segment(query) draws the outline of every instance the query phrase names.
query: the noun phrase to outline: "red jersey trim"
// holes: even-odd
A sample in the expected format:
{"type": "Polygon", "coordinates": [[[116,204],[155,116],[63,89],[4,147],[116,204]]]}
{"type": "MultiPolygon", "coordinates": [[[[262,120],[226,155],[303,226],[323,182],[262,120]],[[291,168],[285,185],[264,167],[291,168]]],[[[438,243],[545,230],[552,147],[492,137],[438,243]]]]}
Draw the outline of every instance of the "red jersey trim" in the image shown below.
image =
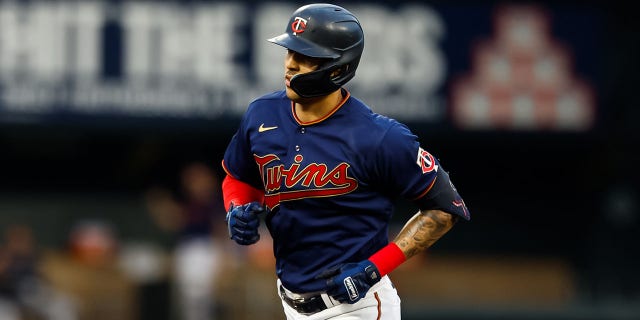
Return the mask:
{"type": "Polygon", "coordinates": [[[436,179],[437,181],[437,175],[426,189],[425,191],[424,191],[418,196],[411,200],[413,200],[414,201],[419,199],[426,195],[432,188],[434,186],[436,179]]]}
{"type": "Polygon", "coordinates": [[[376,320],[380,320],[382,315],[381,305],[381,301],[379,296],[378,293],[379,292],[374,292],[374,296],[377,302],[377,315],[376,320]]]}
{"type": "Polygon", "coordinates": [[[328,113],[324,116],[319,119],[313,121],[307,122],[305,122],[299,119],[295,111],[295,104],[292,100],[291,105],[291,110],[294,118],[296,122],[300,125],[305,125],[305,126],[319,123],[327,119],[328,118],[340,109],[346,102],[350,97],[350,92],[345,89],[346,94],[342,101],[328,113]]]}

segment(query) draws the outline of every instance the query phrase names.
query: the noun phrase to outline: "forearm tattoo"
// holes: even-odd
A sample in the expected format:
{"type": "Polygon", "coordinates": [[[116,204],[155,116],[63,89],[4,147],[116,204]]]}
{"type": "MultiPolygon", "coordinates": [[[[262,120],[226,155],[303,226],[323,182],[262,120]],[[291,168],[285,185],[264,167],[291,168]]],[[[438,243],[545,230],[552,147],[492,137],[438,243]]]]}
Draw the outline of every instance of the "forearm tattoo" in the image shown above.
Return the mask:
{"type": "Polygon", "coordinates": [[[446,233],[450,230],[455,222],[455,218],[450,214],[437,210],[429,210],[427,211],[420,211],[413,216],[406,224],[394,240],[394,241],[405,255],[407,259],[427,249],[446,233]]]}

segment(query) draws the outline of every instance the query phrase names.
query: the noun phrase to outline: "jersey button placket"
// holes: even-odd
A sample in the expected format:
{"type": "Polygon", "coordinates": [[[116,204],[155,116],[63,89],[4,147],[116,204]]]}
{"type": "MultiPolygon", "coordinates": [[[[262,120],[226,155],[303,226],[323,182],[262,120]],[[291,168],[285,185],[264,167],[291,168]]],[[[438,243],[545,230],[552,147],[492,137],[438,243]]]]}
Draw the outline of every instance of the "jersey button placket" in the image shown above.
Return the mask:
{"type": "MultiPolygon", "coordinates": [[[[299,130],[300,134],[305,134],[306,130],[306,128],[304,127],[300,127],[299,130]]],[[[295,151],[298,152],[299,152],[301,148],[299,144],[298,143],[295,147],[295,151]]]]}

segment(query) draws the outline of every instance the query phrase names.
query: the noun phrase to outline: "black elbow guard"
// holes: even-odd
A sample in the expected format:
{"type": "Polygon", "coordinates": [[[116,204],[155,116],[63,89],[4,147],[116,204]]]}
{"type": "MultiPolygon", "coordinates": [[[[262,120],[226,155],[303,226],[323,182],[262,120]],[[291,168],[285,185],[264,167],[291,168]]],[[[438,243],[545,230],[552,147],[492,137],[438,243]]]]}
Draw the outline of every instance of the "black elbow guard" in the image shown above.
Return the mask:
{"type": "Polygon", "coordinates": [[[470,220],[470,213],[454,185],[450,180],[448,173],[441,167],[439,167],[437,173],[436,179],[433,185],[427,194],[415,201],[418,206],[421,210],[439,210],[462,217],[466,220],[470,220]]]}

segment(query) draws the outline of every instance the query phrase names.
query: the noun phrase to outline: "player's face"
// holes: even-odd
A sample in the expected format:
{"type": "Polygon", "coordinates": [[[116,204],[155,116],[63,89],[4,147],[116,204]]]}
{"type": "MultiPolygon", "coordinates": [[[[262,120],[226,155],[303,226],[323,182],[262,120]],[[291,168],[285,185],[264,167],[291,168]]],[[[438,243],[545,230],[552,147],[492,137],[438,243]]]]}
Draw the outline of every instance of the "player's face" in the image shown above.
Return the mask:
{"type": "Polygon", "coordinates": [[[296,101],[302,98],[290,88],[290,80],[294,75],[307,73],[318,69],[324,59],[306,56],[290,50],[288,50],[286,55],[284,64],[285,68],[285,80],[286,94],[292,101],[296,101]]]}

